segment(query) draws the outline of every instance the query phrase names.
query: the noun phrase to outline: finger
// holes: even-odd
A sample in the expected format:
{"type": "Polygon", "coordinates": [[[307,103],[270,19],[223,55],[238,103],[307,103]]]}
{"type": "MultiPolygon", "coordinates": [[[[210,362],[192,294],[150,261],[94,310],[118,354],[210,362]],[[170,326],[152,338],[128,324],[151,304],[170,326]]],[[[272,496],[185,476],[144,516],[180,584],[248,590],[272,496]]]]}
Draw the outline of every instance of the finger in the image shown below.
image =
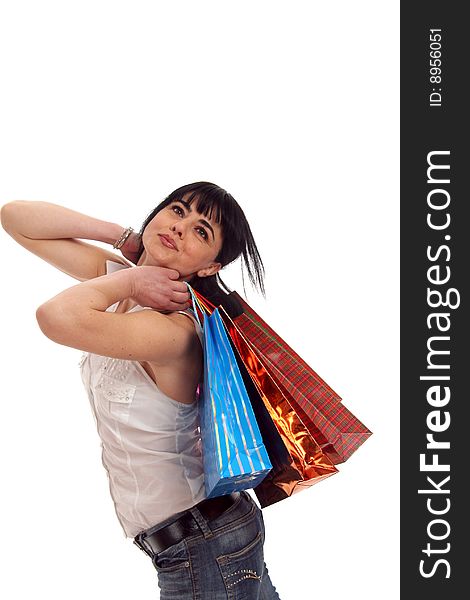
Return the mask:
{"type": "MultiPolygon", "coordinates": [[[[179,279],[180,275],[178,271],[173,269],[167,269],[168,274],[167,272],[169,278],[173,280],[175,280],[179,279]]],[[[185,285],[184,283],[183,285],[185,285]]]]}
{"type": "Polygon", "coordinates": [[[171,284],[171,289],[173,292],[184,293],[188,293],[189,295],[189,290],[187,286],[184,282],[178,281],[173,281],[171,284]]]}
{"type": "Polygon", "coordinates": [[[185,291],[187,292],[174,292],[172,293],[170,298],[172,302],[175,302],[179,304],[190,303],[190,296],[189,292],[185,291]]]}

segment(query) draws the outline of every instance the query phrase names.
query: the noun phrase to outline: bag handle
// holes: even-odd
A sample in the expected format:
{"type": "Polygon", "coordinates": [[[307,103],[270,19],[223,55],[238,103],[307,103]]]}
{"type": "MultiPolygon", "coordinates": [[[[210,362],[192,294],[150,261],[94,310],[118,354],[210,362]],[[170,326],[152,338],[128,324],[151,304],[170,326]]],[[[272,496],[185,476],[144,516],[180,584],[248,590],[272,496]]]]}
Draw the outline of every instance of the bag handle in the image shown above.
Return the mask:
{"type": "Polygon", "coordinates": [[[193,289],[193,291],[195,295],[198,300],[202,305],[206,312],[210,315],[217,307],[206,298],[200,294],[200,293],[193,289]]]}
{"type": "Polygon", "coordinates": [[[204,323],[204,318],[206,314],[210,314],[210,309],[208,309],[206,302],[208,302],[207,300],[195,292],[192,287],[188,282],[185,282],[188,288],[194,308],[194,312],[197,320],[202,329],[203,325],[199,317],[198,309],[202,316],[202,320],[204,323]]]}

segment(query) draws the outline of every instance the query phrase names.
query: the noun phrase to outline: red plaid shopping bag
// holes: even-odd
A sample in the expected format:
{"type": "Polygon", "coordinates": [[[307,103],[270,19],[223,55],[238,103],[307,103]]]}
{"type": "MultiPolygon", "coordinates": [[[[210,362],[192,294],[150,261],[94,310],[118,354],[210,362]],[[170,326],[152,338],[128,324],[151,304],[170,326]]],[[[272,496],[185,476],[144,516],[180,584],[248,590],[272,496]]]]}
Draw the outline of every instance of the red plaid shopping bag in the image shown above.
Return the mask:
{"type": "Polygon", "coordinates": [[[236,292],[232,292],[223,303],[233,321],[247,339],[261,362],[280,389],[289,399],[292,406],[321,448],[335,465],[347,460],[370,435],[371,431],[344,406],[338,394],[268,325],[261,318],[236,292]]]}

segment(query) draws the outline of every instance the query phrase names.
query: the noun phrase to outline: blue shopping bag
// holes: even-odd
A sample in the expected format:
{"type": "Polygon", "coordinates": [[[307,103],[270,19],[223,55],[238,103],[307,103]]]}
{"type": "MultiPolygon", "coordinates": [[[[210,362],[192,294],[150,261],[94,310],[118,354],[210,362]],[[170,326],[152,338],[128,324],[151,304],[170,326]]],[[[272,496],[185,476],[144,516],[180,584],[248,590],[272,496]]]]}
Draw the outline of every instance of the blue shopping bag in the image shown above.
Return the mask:
{"type": "Polygon", "coordinates": [[[219,311],[215,309],[209,316],[204,310],[188,284],[194,306],[194,312],[203,329],[204,335],[204,376],[199,404],[199,409],[206,497],[210,498],[227,494],[232,492],[256,487],[266,476],[272,468],[251,404],[246,388],[219,311]],[[198,313],[198,308],[203,320],[201,324],[198,313]]]}

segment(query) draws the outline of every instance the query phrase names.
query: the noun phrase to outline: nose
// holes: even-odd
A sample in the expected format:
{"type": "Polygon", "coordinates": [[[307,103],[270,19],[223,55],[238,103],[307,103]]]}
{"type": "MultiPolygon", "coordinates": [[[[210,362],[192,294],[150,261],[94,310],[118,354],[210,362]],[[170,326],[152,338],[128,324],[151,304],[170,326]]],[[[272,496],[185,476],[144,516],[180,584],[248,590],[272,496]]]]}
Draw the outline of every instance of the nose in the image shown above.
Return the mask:
{"type": "Polygon", "coordinates": [[[170,230],[180,238],[182,238],[184,234],[185,227],[183,222],[181,221],[183,220],[176,220],[170,228],[170,230]]]}

